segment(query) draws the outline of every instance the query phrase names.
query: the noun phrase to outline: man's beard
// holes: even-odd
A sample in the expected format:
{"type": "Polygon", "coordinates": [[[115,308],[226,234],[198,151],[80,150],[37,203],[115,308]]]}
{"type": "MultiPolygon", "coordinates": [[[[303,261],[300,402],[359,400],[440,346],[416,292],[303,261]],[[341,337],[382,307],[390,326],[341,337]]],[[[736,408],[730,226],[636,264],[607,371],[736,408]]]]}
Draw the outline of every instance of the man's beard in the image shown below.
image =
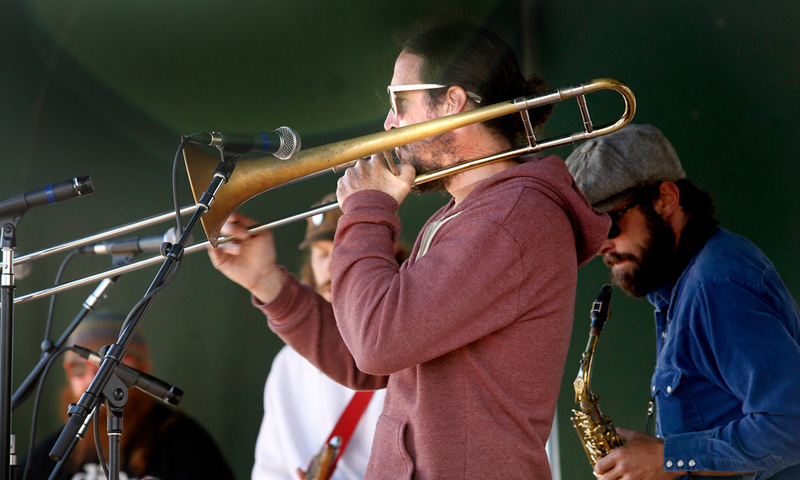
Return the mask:
{"type": "Polygon", "coordinates": [[[675,235],[671,227],[663,218],[653,211],[644,210],[647,220],[648,236],[645,240],[640,253],[640,258],[633,254],[628,253],[624,254],[609,253],[604,256],[604,263],[610,267],[623,260],[628,260],[632,268],[628,270],[612,268],[612,282],[620,287],[627,294],[633,297],[642,297],[662,286],[669,277],[674,260],[675,242],[675,235]]]}
{"type": "MultiPolygon", "coordinates": [[[[454,148],[455,136],[452,131],[414,142],[402,147],[403,161],[413,166],[417,176],[439,170],[447,166],[446,159],[452,158],[454,148]]],[[[430,181],[412,187],[412,193],[419,194],[432,191],[446,193],[451,181],[451,175],[430,181]]]]}

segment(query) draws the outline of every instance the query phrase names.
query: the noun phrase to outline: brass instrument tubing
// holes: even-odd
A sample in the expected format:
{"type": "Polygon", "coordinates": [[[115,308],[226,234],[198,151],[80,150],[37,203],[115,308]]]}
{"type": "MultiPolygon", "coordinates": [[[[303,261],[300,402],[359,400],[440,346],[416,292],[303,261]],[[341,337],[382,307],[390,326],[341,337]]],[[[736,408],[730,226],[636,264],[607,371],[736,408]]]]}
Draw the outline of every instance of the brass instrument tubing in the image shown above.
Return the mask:
{"type": "MultiPolygon", "coordinates": [[[[109,270],[57,285],[15,298],[14,305],[19,304],[88,284],[164,262],[164,257],[155,256],[109,270]]],[[[258,224],[248,228],[250,234],[260,233],[265,230],[277,228],[312,216],[320,213],[324,213],[338,208],[338,203],[330,203],[316,208],[271,222],[258,224]]],[[[205,249],[211,243],[207,240],[183,248],[184,255],[205,249]]],[[[228,236],[224,236],[219,238],[219,243],[226,243],[234,239],[228,236]]]]}
{"type": "Polygon", "coordinates": [[[586,101],[585,96],[581,95],[576,98],[584,125],[584,130],[587,132],[593,132],[593,127],[589,113],[588,106],[586,101]]]}
{"type": "MultiPolygon", "coordinates": [[[[127,224],[90,236],[21,256],[15,259],[14,264],[20,264],[35,260],[41,257],[80,247],[86,245],[99,242],[106,239],[120,235],[166,221],[175,218],[175,211],[170,211],[135,222],[127,224]]],[[[197,205],[189,205],[181,208],[180,212],[181,216],[193,213],[197,209],[197,205]]]]}

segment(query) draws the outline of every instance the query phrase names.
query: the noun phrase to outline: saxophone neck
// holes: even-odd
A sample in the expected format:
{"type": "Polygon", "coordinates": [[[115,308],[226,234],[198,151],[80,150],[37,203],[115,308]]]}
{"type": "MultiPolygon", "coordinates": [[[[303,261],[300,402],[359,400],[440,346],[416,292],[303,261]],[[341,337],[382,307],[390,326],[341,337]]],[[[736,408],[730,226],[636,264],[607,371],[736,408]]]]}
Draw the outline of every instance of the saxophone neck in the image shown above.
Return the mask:
{"type": "Polygon", "coordinates": [[[576,403],[586,402],[591,403],[596,402],[596,396],[591,393],[590,388],[590,379],[592,368],[592,364],[598,338],[609,315],[610,298],[612,290],[611,285],[605,283],[602,287],[590,310],[590,318],[591,320],[588,341],[580,362],[580,369],[574,383],[575,397],[576,403]]]}
{"type": "Polygon", "coordinates": [[[593,360],[597,342],[597,335],[592,333],[589,337],[587,344],[580,361],[580,367],[576,378],[574,382],[575,398],[576,403],[593,402],[594,396],[591,392],[590,384],[593,360]]]}

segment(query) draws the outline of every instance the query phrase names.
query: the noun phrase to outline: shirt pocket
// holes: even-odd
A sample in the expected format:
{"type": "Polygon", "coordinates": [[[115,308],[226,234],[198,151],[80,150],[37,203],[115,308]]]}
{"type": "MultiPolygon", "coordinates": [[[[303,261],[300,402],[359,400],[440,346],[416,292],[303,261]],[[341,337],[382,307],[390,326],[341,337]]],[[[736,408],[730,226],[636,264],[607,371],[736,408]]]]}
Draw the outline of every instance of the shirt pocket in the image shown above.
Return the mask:
{"type": "Polygon", "coordinates": [[[702,419],[695,397],[691,390],[690,383],[681,370],[673,368],[661,368],[655,370],[651,384],[651,393],[656,401],[658,434],[663,436],[702,429],[702,419]]]}

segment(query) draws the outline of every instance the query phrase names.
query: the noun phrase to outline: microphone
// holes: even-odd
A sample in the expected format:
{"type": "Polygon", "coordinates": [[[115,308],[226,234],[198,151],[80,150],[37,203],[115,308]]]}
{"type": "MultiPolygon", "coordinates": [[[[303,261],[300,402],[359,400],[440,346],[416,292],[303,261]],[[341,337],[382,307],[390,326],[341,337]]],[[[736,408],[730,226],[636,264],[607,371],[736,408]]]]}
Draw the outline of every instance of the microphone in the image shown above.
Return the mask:
{"type": "Polygon", "coordinates": [[[108,254],[115,255],[123,255],[143,253],[162,253],[161,248],[164,243],[175,243],[179,239],[176,228],[172,227],[166,233],[158,235],[152,235],[104,242],[83,246],[77,249],[78,253],[102,255],[108,254]]]}
{"type": "MultiPolygon", "coordinates": [[[[153,376],[127,365],[121,363],[116,366],[115,372],[122,382],[129,387],[134,387],[165,403],[175,406],[177,406],[182,398],[183,392],[180,388],[169,384],[153,376]]],[[[76,345],[69,348],[83,358],[95,365],[100,366],[103,360],[99,354],[89,349],[76,345]]]]}
{"type": "Polygon", "coordinates": [[[227,133],[212,132],[208,133],[204,132],[191,134],[186,137],[192,143],[214,146],[223,151],[240,154],[252,151],[269,153],[281,160],[287,160],[296,154],[301,149],[301,140],[298,133],[285,125],[271,132],[237,133],[227,133]]]}
{"type": "Polygon", "coordinates": [[[63,181],[5,199],[0,202],[0,217],[13,216],[22,214],[32,207],[54,203],[65,200],[90,194],[94,191],[90,176],[83,176],[63,181]]]}

